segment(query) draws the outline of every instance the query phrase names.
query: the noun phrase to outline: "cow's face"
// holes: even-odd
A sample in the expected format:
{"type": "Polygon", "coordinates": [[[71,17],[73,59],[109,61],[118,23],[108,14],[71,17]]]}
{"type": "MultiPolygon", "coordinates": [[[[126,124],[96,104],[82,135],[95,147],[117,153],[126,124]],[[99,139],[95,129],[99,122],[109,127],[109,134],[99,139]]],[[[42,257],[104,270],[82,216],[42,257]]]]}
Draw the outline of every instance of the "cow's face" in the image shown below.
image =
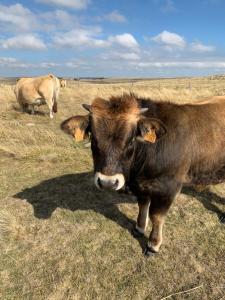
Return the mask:
{"type": "Polygon", "coordinates": [[[124,186],[125,180],[129,173],[130,166],[133,158],[135,147],[135,142],[134,138],[136,135],[136,123],[135,116],[132,120],[132,116],[125,116],[120,114],[110,115],[102,115],[94,112],[94,109],[93,112],[90,116],[91,146],[93,157],[95,176],[95,183],[98,188],[109,188],[118,190],[124,186]]]}
{"type": "Polygon", "coordinates": [[[66,86],[66,80],[62,79],[60,79],[60,86],[61,88],[65,88],[66,86]]]}
{"type": "Polygon", "coordinates": [[[135,149],[137,145],[137,140],[144,142],[152,143],[156,142],[157,138],[165,132],[165,129],[159,120],[147,118],[141,115],[145,110],[138,108],[138,103],[134,97],[124,96],[120,98],[112,98],[108,101],[101,99],[96,99],[91,106],[83,105],[90,113],[81,120],[81,116],[75,116],[62,124],[62,128],[68,132],[69,122],[76,123],[73,134],[78,141],[78,135],[84,137],[89,132],[90,134],[95,176],[95,183],[98,188],[105,188],[117,190],[121,189],[124,185],[128,177],[131,166],[134,161],[135,149]]]}

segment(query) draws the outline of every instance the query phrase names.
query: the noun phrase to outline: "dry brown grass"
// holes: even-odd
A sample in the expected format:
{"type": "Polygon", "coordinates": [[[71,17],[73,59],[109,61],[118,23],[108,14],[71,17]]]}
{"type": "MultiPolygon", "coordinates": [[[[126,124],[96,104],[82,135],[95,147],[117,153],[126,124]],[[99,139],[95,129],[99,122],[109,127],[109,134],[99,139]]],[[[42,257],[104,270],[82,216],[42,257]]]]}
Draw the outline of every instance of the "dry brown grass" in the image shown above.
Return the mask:
{"type": "Polygon", "coordinates": [[[225,184],[211,187],[201,193],[191,190],[184,190],[171,209],[166,222],[164,234],[164,243],[160,254],[151,259],[146,259],[141,252],[146,239],[138,241],[131,236],[130,231],[137,216],[137,206],[134,198],[121,194],[100,192],[95,189],[91,172],[92,162],[90,150],[83,143],[78,144],[58,129],[60,122],[71,115],[85,112],[81,107],[81,103],[90,103],[95,96],[107,97],[125,92],[133,92],[141,96],[180,102],[192,102],[212,96],[225,94],[225,81],[218,79],[196,78],[186,79],[139,81],[132,84],[128,82],[100,84],[69,82],[67,88],[61,91],[59,103],[59,112],[54,120],[49,119],[46,107],[39,108],[40,113],[34,116],[20,113],[16,104],[12,85],[0,83],[0,245],[1,249],[0,260],[0,299],[7,299],[151,299],[156,300],[178,292],[169,299],[221,299],[225,292],[225,237],[224,226],[219,220],[220,213],[224,210],[225,184]],[[190,292],[178,294],[189,289],[190,292]]]}

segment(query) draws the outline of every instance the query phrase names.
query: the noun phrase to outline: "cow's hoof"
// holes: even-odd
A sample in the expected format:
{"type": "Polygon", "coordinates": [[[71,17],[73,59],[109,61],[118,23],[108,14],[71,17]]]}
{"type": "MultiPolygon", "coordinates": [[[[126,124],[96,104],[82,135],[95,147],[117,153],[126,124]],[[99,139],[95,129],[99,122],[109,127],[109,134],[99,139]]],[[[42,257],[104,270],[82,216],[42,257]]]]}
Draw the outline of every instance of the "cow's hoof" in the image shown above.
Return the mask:
{"type": "Polygon", "coordinates": [[[140,230],[139,232],[135,226],[134,226],[131,233],[132,233],[132,234],[135,238],[139,238],[144,236],[144,233],[141,233],[140,230]]]}
{"type": "Polygon", "coordinates": [[[147,257],[151,257],[157,254],[157,252],[155,251],[147,245],[144,251],[144,255],[147,257]]]}

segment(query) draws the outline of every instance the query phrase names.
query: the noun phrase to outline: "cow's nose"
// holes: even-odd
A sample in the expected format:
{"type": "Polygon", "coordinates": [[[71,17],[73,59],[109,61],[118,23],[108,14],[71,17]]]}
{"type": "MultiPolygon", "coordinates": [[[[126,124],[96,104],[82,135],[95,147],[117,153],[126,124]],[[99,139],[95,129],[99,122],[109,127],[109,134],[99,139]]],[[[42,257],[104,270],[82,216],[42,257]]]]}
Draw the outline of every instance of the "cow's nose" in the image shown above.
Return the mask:
{"type": "Polygon", "coordinates": [[[116,190],[118,186],[119,182],[119,180],[118,179],[108,180],[102,179],[99,177],[98,176],[97,183],[100,188],[109,189],[111,189],[116,190]]]}
{"type": "Polygon", "coordinates": [[[98,188],[103,189],[108,189],[117,190],[121,189],[124,185],[125,181],[123,174],[121,174],[121,173],[110,176],[105,175],[100,172],[97,172],[95,175],[95,183],[98,188]]]}

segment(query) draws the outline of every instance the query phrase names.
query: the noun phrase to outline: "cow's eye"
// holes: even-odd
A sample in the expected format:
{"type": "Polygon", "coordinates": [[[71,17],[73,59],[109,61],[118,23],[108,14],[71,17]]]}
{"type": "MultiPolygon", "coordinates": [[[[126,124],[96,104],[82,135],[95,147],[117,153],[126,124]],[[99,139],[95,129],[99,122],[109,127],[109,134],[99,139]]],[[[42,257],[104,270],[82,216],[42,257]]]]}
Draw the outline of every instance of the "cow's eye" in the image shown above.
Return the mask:
{"type": "Polygon", "coordinates": [[[130,140],[127,146],[125,153],[126,153],[125,156],[126,154],[126,159],[130,159],[130,158],[133,154],[135,147],[134,148],[134,143],[135,139],[134,138],[130,140]]]}
{"type": "Polygon", "coordinates": [[[135,137],[134,137],[131,139],[130,140],[128,143],[128,147],[133,145],[134,141],[135,141],[135,137]]]}

